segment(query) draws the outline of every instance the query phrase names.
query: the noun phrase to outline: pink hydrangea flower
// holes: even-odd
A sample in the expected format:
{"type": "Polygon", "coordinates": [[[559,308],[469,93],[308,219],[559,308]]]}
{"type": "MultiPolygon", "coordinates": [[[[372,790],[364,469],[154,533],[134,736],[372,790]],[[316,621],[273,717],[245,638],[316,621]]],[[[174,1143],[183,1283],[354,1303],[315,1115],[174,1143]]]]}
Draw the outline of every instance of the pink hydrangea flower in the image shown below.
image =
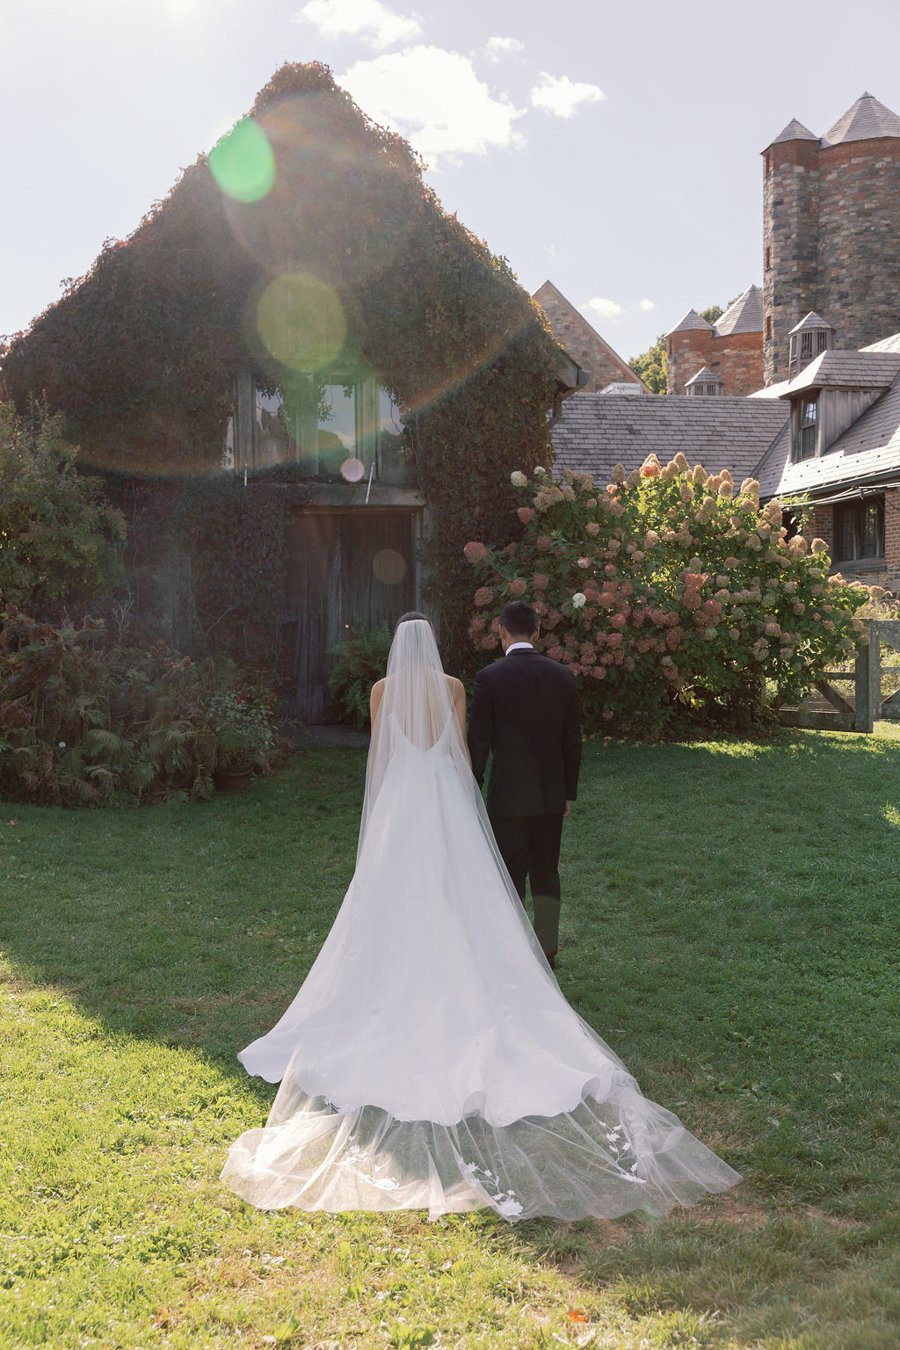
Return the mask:
{"type": "Polygon", "coordinates": [[[514,596],[520,596],[524,594],[526,590],[526,584],[524,580],[520,578],[514,578],[509,584],[509,593],[514,596]]]}
{"type": "Polygon", "coordinates": [[[536,513],[534,509],[526,506],[522,506],[517,509],[517,515],[519,520],[526,525],[530,523],[534,518],[536,513]]]}
{"type": "Polygon", "coordinates": [[[549,551],[552,546],[552,540],[550,536],[544,535],[539,535],[535,542],[535,546],[538,551],[543,553],[549,551]]]}
{"type": "Polygon", "coordinates": [[[473,598],[474,604],[478,607],[484,607],[490,604],[493,598],[493,594],[492,589],[486,586],[482,586],[476,590],[473,598]]]}
{"type": "Polygon", "coordinates": [[[484,560],[487,555],[487,550],[484,544],[478,541],[471,541],[465,544],[463,551],[464,555],[469,563],[474,564],[484,560]]]}

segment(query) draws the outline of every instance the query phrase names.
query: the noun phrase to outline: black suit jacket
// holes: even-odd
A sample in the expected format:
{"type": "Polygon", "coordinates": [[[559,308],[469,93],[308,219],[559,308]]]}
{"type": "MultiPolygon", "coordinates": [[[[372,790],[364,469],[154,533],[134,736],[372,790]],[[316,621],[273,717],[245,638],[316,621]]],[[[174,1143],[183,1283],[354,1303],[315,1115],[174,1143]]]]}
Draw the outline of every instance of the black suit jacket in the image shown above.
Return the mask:
{"type": "Polygon", "coordinates": [[[492,760],[487,803],[490,814],[495,817],[528,816],[564,812],[566,801],[576,799],[581,753],[581,732],[579,702],[575,680],[569,669],[531,649],[523,648],[510,653],[479,672],[475,678],[468,737],[473,773],[481,786],[490,755],[492,760]]]}

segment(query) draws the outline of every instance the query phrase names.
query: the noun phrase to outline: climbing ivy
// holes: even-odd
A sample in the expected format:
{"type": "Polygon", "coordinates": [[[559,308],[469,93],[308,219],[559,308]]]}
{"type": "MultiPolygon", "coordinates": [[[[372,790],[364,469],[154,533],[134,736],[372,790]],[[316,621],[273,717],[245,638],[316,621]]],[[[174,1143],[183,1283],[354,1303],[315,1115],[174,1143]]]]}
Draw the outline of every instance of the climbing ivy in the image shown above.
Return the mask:
{"type": "Polygon", "coordinates": [[[547,411],[553,401],[558,350],[543,319],[507,265],[444,210],[422,178],[423,164],[401,137],[371,123],[321,64],[283,66],[259,95],[250,116],[267,138],[275,162],[274,185],[260,201],[234,200],[221,190],[202,155],[126,241],[107,243],[90,271],[9,345],[3,361],[3,380],[20,405],[36,390],[62,412],[87,464],[127,475],[134,513],[188,533],[209,593],[195,595],[200,630],[223,638],[235,615],[253,613],[256,638],[276,624],[283,569],[285,494],[272,493],[273,475],[261,475],[262,493],[235,493],[217,474],[236,375],[249,369],[271,387],[286,383],[290,374],[260,340],[255,320],[259,298],[272,278],[286,272],[312,274],[338,297],[347,328],[343,357],[375,369],[400,406],[432,520],[425,559],[432,594],[440,600],[446,655],[465,664],[471,657],[465,634],[469,580],[460,547],[469,537],[509,538],[516,520],[508,485],[512,468],[550,463],[547,411]]]}

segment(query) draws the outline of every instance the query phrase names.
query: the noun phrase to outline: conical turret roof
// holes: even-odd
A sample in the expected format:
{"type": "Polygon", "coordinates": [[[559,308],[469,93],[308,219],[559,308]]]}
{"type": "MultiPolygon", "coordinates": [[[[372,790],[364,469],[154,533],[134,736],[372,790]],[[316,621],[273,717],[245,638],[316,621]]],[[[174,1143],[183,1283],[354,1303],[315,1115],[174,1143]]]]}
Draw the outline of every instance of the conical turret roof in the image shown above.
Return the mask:
{"type": "Polygon", "coordinates": [[[680,331],[701,330],[712,330],[712,325],[706,320],[694,309],[690,309],[685,315],[680,322],[669,331],[666,336],[673,334],[680,331]]]}
{"type": "Polygon", "coordinates": [[[711,370],[708,366],[704,366],[687,382],[685,388],[700,382],[714,382],[720,384],[724,384],[724,379],[718,374],[711,370]]]}
{"type": "Polygon", "coordinates": [[[790,331],[789,336],[804,330],[811,329],[828,329],[835,331],[833,325],[815,312],[811,311],[790,331]]]}
{"type": "Polygon", "coordinates": [[[825,134],[821,141],[825,145],[833,145],[854,141],[883,137],[900,137],[900,117],[868,93],[864,93],[851,107],[825,134]]]}
{"type": "Polygon", "coordinates": [[[754,284],[747,288],[720,317],[715,324],[715,332],[717,336],[750,332],[762,332],[764,324],[763,296],[759,287],[754,284]]]}
{"type": "Polygon", "coordinates": [[[774,140],[769,145],[799,140],[808,140],[819,141],[818,137],[794,117],[774,140]]]}

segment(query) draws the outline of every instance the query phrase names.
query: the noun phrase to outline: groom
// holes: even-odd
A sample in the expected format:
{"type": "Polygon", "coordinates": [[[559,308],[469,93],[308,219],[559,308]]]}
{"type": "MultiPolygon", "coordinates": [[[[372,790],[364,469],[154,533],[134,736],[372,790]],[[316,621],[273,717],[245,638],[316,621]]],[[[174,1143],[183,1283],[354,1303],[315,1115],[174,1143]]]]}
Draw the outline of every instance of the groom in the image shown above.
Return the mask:
{"type": "Polygon", "coordinates": [[[519,896],[525,901],[526,878],[530,878],[536,937],[553,968],[559,940],[560,889],[559,858],[563,820],[576,796],[581,753],[580,713],[575,679],[568,669],[534,650],[539,625],[536,611],[524,601],[507,603],[500,617],[500,637],[505,655],[475,676],[468,741],[475,778],[482,785],[489,754],[493,759],[486,803],[496,840],[519,896]]]}

